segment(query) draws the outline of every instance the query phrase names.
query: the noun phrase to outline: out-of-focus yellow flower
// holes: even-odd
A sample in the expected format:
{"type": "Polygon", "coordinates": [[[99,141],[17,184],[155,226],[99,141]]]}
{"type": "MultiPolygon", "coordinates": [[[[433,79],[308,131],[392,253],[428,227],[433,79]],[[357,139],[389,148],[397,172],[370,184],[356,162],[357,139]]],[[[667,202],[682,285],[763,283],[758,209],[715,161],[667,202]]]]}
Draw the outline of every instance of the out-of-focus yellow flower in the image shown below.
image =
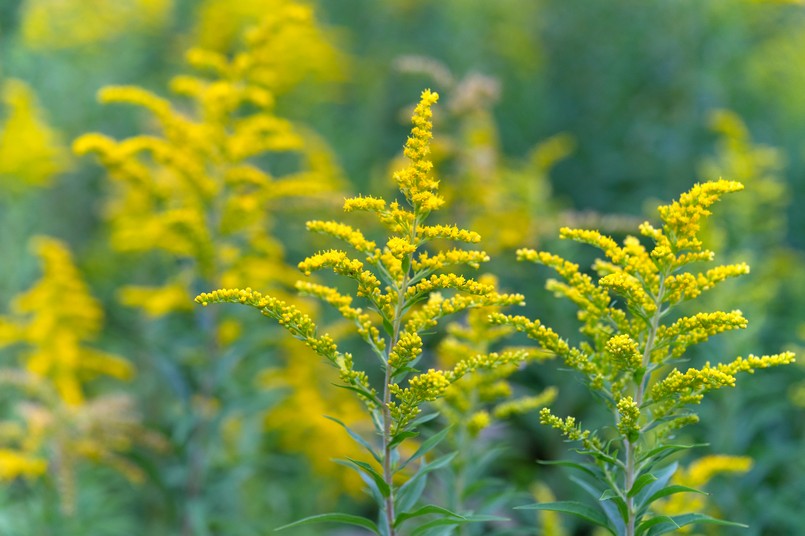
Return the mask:
{"type": "Polygon", "coordinates": [[[99,335],[104,314],[99,304],[91,295],[74,264],[66,246],[57,240],[46,237],[37,237],[32,243],[42,263],[43,276],[31,289],[15,298],[12,303],[12,316],[0,318],[0,346],[23,344],[25,349],[21,352],[26,369],[35,375],[51,380],[65,404],[77,406],[84,401],[83,384],[86,379],[100,375],[111,376],[120,379],[130,379],[135,371],[126,359],[85,346],[99,335]]]}
{"type": "MultiPolygon", "coordinates": [[[[676,471],[671,483],[701,490],[715,477],[723,474],[743,474],[751,470],[753,463],[752,458],[744,456],[710,455],[694,461],[687,467],[676,471]]],[[[703,512],[717,516],[717,512],[707,510],[708,505],[707,496],[693,493],[678,493],[672,495],[657,507],[658,512],[664,515],[672,516],[694,512],[703,512]]],[[[679,532],[686,533],[691,533],[693,529],[684,526],[679,532]]]]}
{"type": "Polygon", "coordinates": [[[26,46],[38,49],[55,49],[76,47],[96,44],[111,39],[124,32],[139,31],[162,26],[167,22],[173,8],[173,0],[25,0],[22,9],[21,32],[26,46]]]}
{"type": "Polygon", "coordinates": [[[347,64],[346,57],[332,45],[333,37],[316,22],[312,6],[308,3],[297,0],[242,0],[235,2],[227,0],[205,0],[198,8],[194,40],[198,48],[226,54],[236,49],[244,35],[252,51],[252,61],[260,67],[254,71],[263,85],[275,93],[284,93],[308,77],[321,81],[343,81],[347,64]]]}
{"type": "Polygon", "coordinates": [[[305,48],[302,35],[285,36],[284,29],[302,27],[314,32],[312,15],[305,6],[283,1],[281,10],[269,10],[263,23],[250,32],[246,48],[229,57],[213,50],[193,49],[187,55],[188,62],[200,72],[200,76],[178,76],[170,83],[173,92],[192,101],[192,112],[188,114],[161,97],[138,87],[108,87],[99,92],[102,102],[129,104],[145,109],[154,117],[159,133],[116,141],[99,134],[88,134],[75,141],[74,150],[80,154],[95,152],[114,182],[114,194],[107,207],[113,246],[122,252],[160,251],[187,260],[181,272],[160,286],[123,289],[121,299],[128,304],[143,308],[151,317],[185,309],[192,300],[192,289],[200,284],[233,287],[249,283],[262,288],[291,287],[296,275],[284,262],[282,245],[271,235],[275,211],[286,207],[290,198],[310,198],[335,189],[341,180],[328,149],[313,135],[274,113],[274,96],[279,84],[297,84],[297,78],[280,79],[291,66],[276,63],[278,41],[294,38],[282,46],[305,48]],[[299,157],[300,169],[280,176],[265,170],[262,160],[276,153],[291,153],[299,157]]]}
{"type": "Polygon", "coordinates": [[[0,451],[0,481],[10,481],[20,477],[38,477],[45,473],[47,466],[47,461],[41,458],[10,449],[2,448],[0,451]]]}
{"type": "Polygon", "coordinates": [[[57,132],[44,122],[33,92],[24,82],[17,80],[7,80],[2,87],[2,95],[5,108],[5,119],[0,126],[0,189],[18,193],[28,188],[48,186],[55,175],[65,170],[69,164],[69,154],[59,139],[57,132]]]}

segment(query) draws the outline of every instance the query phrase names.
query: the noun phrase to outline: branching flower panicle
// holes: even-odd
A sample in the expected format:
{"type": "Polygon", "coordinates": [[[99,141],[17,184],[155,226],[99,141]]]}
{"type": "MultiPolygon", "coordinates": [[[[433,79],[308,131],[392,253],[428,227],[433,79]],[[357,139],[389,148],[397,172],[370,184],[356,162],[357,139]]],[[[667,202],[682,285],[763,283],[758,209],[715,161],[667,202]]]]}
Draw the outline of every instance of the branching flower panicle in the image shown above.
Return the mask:
{"type": "Polygon", "coordinates": [[[669,442],[680,427],[699,421],[693,409],[709,390],[735,386],[738,373],[793,363],[794,355],[789,352],[769,356],[737,358],[729,362],[682,370],[676,367],[689,348],[723,332],[747,327],[747,320],[739,310],[706,312],[673,318],[670,311],[680,303],[689,302],[727,280],[750,272],[745,262],[699,271],[694,264],[713,260],[714,253],[705,248],[700,236],[704,220],[711,214],[710,209],[723,195],[744,189],[739,182],[720,180],[697,184],[671,204],[658,208],[662,224],[659,229],[646,222],[640,226],[640,233],[654,244],[648,249],[635,237],[626,237],[623,245],[595,230],[562,229],[560,236],[597,247],[607,259],[594,265],[599,277],[597,281],[560,257],[531,250],[518,251],[518,258],[553,267],[563,280],[549,282],[548,288],[576,304],[586,341],[574,348],[539,322],[516,316],[492,315],[492,322],[515,327],[564,360],[565,364],[583,374],[590,389],[605,402],[614,421],[608,429],[584,430],[572,417],[560,418],[543,408],[540,421],[561,431],[568,440],[583,442],[583,452],[592,460],[586,469],[589,489],[601,498],[601,511],[579,507],[574,509],[564,502],[536,505],[539,509],[553,509],[582,516],[618,535],[661,534],[668,528],[699,522],[728,524],[700,514],[665,518],[652,512],[652,503],[664,495],[688,490],[667,486],[677,466],[661,464],[668,455],[681,448],[669,442]]]}
{"type": "MultiPolygon", "coordinates": [[[[438,512],[448,524],[461,524],[472,519],[450,511],[415,510],[421,492],[411,487],[429,471],[423,457],[444,436],[443,432],[426,441],[410,456],[400,456],[399,447],[416,434],[424,404],[443,398],[451,386],[463,376],[482,370],[506,369],[534,354],[524,350],[466,356],[449,367],[421,372],[416,368],[423,354],[423,334],[436,325],[440,318],[472,308],[505,306],[523,302],[518,294],[500,294],[492,285],[449,271],[460,265],[475,267],[489,259],[483,251],[459,248],[428,252],[423,248],[434,239],[476,243],[481,238],[472,231],[451,226],[432,226],[424,224],[429,214],[443,205],[429,157],[432,134],[431,108],[439,96],[426,89],[414,111],[412,132],[404,148],[409,165],[393,175],[404,199],[390,203],[375,197],[356,197],[345,200],[344,212],[365,211],[374,214],[389,233],[383,245],[367,239],[361,231],[339,222],[311,221],[307,228],[342,241],[347,248],[320,251],[299,263],[299,269],[307,275],[326,269],[352,280],[363,306],[355,307],[352,297],[341,294],[337,289],[319,284],[299,283],[299,290],[331,304],[354,325],[385,376],[380,386],[371,385],[369,372],[359,369],[353,356],[340,350],[331,336],[321,332],[313,320],[293,306],[249,289],[219,290],[199,295],[195,300],[202,305],[225,302],[240,303],[253,307],[275,320],[338,369],[343,383],[363,400],[374,421],[376,436],[367,440],[347,428],[372,457],[368,463],[350,459],[348,464],[362,473],[379,508],[379,525],[370,520],[350,521],[387,536],[398,535],[402,522],[438,512]],[[400,485],[398,476],[410,463],[421,458],[421,468],[400,485]]],[[[316,517],[322,521],[345,521],[336,514],[316,517]]]]}

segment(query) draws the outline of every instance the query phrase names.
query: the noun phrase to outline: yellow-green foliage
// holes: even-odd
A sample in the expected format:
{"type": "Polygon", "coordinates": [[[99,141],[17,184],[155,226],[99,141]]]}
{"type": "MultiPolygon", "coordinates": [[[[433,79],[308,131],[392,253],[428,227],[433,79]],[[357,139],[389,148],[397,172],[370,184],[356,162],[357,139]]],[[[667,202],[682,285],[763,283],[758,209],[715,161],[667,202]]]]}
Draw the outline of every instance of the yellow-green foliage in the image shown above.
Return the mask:
{"type": "Polygon", "coordinates": [[[382,439],[379,450],[369,449],[382,468],[381,472],[361,466],[363,471],[376,478],[385,527],[392,535],[396,517],[394,475],[408,462],[398,465],[395,448],[411,434],[424,404],[442,398],[449,386],[463,376],[482,368],[494,368],[525,359],[529,352],[517,350],[466,357],[447,370],[433,369],[420,373],[414,368],[421,356],[423,345],[421,335],[435,327],[441,318],[474,307],[501,306],[520,303],[523,296],[498,293],[493,286],[452,272],[457,266],[477,267],[489,258],[483,251],[460,248],[425,251],[424,246],[436,239],[477,243],[481,237],[472,231],[449,226],[430,226],[425,223],[428,216],[444,204],[428,156],[430,151],[432,106],[439,96],[426,90],[413,114],[414,127],[405,147],[408,166],[394,174],[394,178],[405,199],[389,203],[377,197],[358,197],[347,199],[344,206],[346,212],[364,211],[374,215],[389,233],[382,248],[356,228],[337,222],[311,221],[307,227],[346,242],[363,260],[353,257],[344,250],[334,249],[319,252],[300,262],[299,269],[308,276],[315,271],[330,270],[353,281],[356,287],[355,296],[365,304],[360,307],[353,305],[354,298],[333,287],[305,282],[297,284],[302,293],[318,297],[336,308],[344,318],[354,323],[359,335],[378,359],[385,380],[378,388],[371,384],[369,373],[357,367],[352,354],[340,351],[332,336],[320,332],[312,319],[294,306],[251,289],[223,289],[199,295],[195,300],[203,305],[225,302],[241,303],[256,308],[263,314],[275,320],[338,369],[342,382],[361,397],[370,412],[378,435],[382,439]]]}
{"type": "Polygon", "coordinates": [[[540,421],[559,430],[570,440],[581,440],[587,452],[609,476],[606,486],[619,502],[625,533],[631,535],[645,512],[637,508],[634,494],[627,495],[640,477],[652,469],[657,448],[666,445],[679,427],[699,420],[690,406],[699,403],[707,391],[735,385],[737,373],[792,363],[795,356],[789,352],[768,356],[737,357],[732,361],[682,369],[676,367],[688,348],[722,332],[746,328],[747,322],[739,310],[706,312],[679,317],[672,314],[677,305],[690,301],[728,279],[750,272],[744,262],[707,269],[699,267],[716,256],[700,241],[700,232],[713,204],[725,194],[744,189],[740,182],[720,180],[698,184],[671,204],[658,207],[662,225],[659,229],[646,222],[640,226],[641,234],[653,244],[648,249],[639,238],[628,236],[622,245],[595,230],[562,229],[560,236],[591,245],[602,251],[607,260],[597,260],[594,266],[597,279],[580,270],[577,265],[550,253],[521,249],[518,258],[553,267],[564,281],[549,281],[548,286],[555,294],[571,300],[578,308],[584,342],[573,347],[548,327],[521,316],[491,315],[494,323],[515,327],[564,360],[566,365],[582,373],[590,387],[606,405],[615,421],[609,431],[586,430],[572,417],[560,418],[543,408],[540,421]]]}
{"type": "Polygon", "coordinates": [[[24,82],[12,79],[5,82],[2,87],[2,93],[4,105],[4,120],[0,128],[0,191],[21,192],[33,187],[43,187],[49,185],[54,176],[66,169],[69,163],[67,150],[60,141],[57,133],[43,120],[33,92],[24,82]]]}
{"type": "Polygon", "coordinates": [[[74,511],[76,487],[75,476],[76,464],[83,459],[104,463],[111,466],[133,481],[142,481],[142,471],[124,456],[136,441],[161,448],[162,439],[141,426],[130,396],[120,393],[92,396],[87,394],[86,384],[100,375],[128,381],[135,371],[129,361],[86,345],[98,337],[102,326],[103,312],[99,304],[92,296],[77,270],[65,245],[52,238],[39,237],[33,243],[43,269],[42,278],[30,289],[12,301],[12,316],[0,318],[0,346],[19,347],[20,366],[0,368],[0,384],[15,388],[25,396],[17,405],[18,420],[0,423],[0,479],[10,480],[22,475],[39,477],[49,468],[58,483],[62,508],[67,513],[74,511]]]}
{"type": "Polygon", "coordinates": [[[36,49],[57,49],[91,45],[107,41],[125,31],[140,31],[164,25],[173,10],[173,0],[24,0],[22,8],[22,36],[27,46],[36,49]]]}

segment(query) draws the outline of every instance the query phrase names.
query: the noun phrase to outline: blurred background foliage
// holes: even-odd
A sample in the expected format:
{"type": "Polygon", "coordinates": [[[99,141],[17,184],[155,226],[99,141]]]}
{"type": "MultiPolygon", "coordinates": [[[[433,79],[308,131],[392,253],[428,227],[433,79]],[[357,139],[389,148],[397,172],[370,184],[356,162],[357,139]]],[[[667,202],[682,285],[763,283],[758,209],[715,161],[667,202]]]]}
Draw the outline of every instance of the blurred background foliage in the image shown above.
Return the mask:
{"type": "MultiPolygon", "coordinates": [[[[572,312],[542,289],[547,272],[515,264],[515,247],[547,247],[582,263],[585,251],[555,241],[560,225],[594,226],[621,238],[661,200],[668,201],[700,180],[722,177],[744,182],[748,190],[721,203],[707,233],[722,262],[749,261],[753,273],[709,296],[713,309],[740,305],[751,324],[743,334],[715,339],[690,358],[694,361],[767,353],[802,344],[805,321],[805,210],[805,6],[801,1],[681,0],[670,2],[555,0],[338,0],[5,0],[0,5],[0,302],[3,381],[11,386],[0,401],[6,425],[0,432],[0,532],[11,534],[259,534],[304,515],[340,508],[362,511],[361,486],[329,460],[352,448],[337,425],[320,417],[329,413],[359,428],[361,418],[350,398],[332,392],[324,365],[280,341],[277,330],[232,311],[213,319],[180,305],[186,296],[228,277],[226,284],[263,284],[290,296],[295,263],[323,243],[303,231],[305,219],[338,217],[339,200],[356,192],[386,194],[392,189],[389,170],[398,166],[411,106],[424,86],[443,93],[436,112],[434,157],[450,207],[439,217],[481,232],[501,288],[526,293],[530,316],[539,316],[565,335],[576,332],[572,312]],[[105,327],[92,327],[92,350],[125,358],[137,375],[127,380],[69,372],[81,400],[61,401],[48,375],[26,363],[27,348],[8,326],[37,311],[18,305],[44,275],[30,244],[45,244],[75,266],[72,284],[105,327]],[[169,101],[176,116],[211,135],[203,148],[164,137],[204,168],[245,164],[270,176],[301,181],[276,195],[272,184],[233,182],[193,199],[191,189],[166,186],[177,180],[176,161],[145,158],[143,177],[162,177],[162,188],[134,191],[105,167],[70,153],[71,142],[89,131],[120,140],[159,132],[158,118],[135,107],[98,104],[100,88],[133,84],[169,101]],[[196,250],[159,246],[170,229],[162,211],[197,210],[198,221],[215,222],[205,211],[218,196],[228,196],[244,226],[207,245],[205,261],[196,250]],[[223,140],[249,117],[264,114],[294,139],[226,161],[223,140]],[[245,81],[270,97],[216,112],[216,83],[245,81]],[[212,94],[170,80],[195,73],[185,60],[189,49],[202,49],[233,66],[217,70],[197,57],[212,94]],[[151,239],[127,250],[114,240],[127,209],[129,233],[152,216],[151,239]],[[163,286],[158,307],[131,285],[163,286]],[[149,439],[146,446],[116,436],[125,432],[149,439]],[[30,241],[35,235],[51,235],[62,242],[30,241]],[[324,197],[304,186],[319,181],[324,197]],[[236,66],[241,56],[257,73],[236,66]]],[[[742,535],[795,535],[805,523],[800,501],[805,494],[805,379],[800,370],[767,372],[702,406],[702,424],[685,433],[705,446],[682,461],[690,469],[711,453],[751,457],[752,463],[699,472],[695,482],[706,487],[712,512],[751,525],[742,535]]],[[[544,534],[587,534],[585,528],[555,516],[523,517],[509,507],[532,496],[570,498],[579,493],[557,471],[536,466],[534,459],[556,459],[564,449],[555,435],[541,431],[532,412],[486,423],[481,407],[461,426],[496,453],[473,477],[495,489],[498,480],[513,494],[498,502],[460,484],[478,507],[513,519],[487,530],[502,535],[537,525],[544,534]]],[[[506,378],[514,393],[533,397],[556,384],[556,413],[595,414],[584,389],[550,366],[535,364],[506,378]]],[[[74,290],[67,288],[47,298],[79,309],[74,290]]],[[[461,328],[455,325],[440,346],[426,349],[434,363],[461,328]]],[[[433,496],[456,488],[455,467],[433,496]]]]}

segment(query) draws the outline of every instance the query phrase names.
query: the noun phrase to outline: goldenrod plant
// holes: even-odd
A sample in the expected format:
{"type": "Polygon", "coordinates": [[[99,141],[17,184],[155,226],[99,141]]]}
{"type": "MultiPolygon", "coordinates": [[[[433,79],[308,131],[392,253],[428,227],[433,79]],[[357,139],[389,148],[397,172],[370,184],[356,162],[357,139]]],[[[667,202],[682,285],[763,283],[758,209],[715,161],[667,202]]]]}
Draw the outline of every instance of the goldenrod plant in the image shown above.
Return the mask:
{"type": "MultiPolygon", "coordinates": [[[[167,370],[183,405],[174,436],[184,452],[187,473],[182,491],[171,495],[182,504],[184,533],[197,533],[210,523],[195,504],[205,497],[219,442],[216,429],[222,422],[237,423],[246,400],[225,399],[224,384],[230,381],[222,371],[255,349],[236,344],[247,336],[238,318],[220,316],[217,311],[193,311],[192,299],[202,288],[255,284],[288,298],[297,274],[284,261],[284,245],[275,235],[280,213],[287,217],[292,208],[327,207],[329,195],[341,186],[340,174],[326,146],[315,134],[279,115],[276,98],[306,76],[337,68],[337,63],[324,64],[316,49],[304,55],[308,43],[302,39],[320,33],[311,9],[294,2],[282,2],[245,36],[245,46],[233,54],[198,48],[189,50],[186,60],[200,74],[176,76],[170,83],[172,91],[191,105],[173,101],[136,86],[106,87],[99,94],[101,102],[133,105],[148,112],[157,132],[116,140],[96,132],[77,138],[73,147],[78,154],[94,153],[107,169],[112,182],[107,217],[112,248],[129,255],[152,255],[170,264],[169,277],[149,285],[125,285],[118,294],[123,304],[139,308],[153,320],[177,313],[192,317],[196,346],[157,350],[169,356],[159,365],[167,370]],[[286,47],[296,47],[301,56],[290,63],[277,56],[286,47]]],[[[291,435],[303,430],[315,434],[322,423],[300,416],[291,435]]],[[[312,457],[319,452],[305,444],[294,449],[312,457]]],[[[240,389],[240,399],[256,394],[240,389]]],[[[293,374],[290,365],[281,374],[293,374]]]]}
{"type": "Polygon", "coordinates": [[[21,34],[26,45],[34,49],[43,50],[53,50],[103,44],[124,32],[143,31],[161,27],[168,22],[174,7],[174,0],[101,0],[90,2],[79,0],[23,0],[21,8],[21,34]]]}
{"type": "MultiPolygon", "coordinates": [[[[515,490],[510,484],[491,477],[495,463],[510,447],[500,441],[504,425],[513,417],[532,413],[552,402],[557,397],[557,388],[549,387],[537,393],[524,392],[511,381],[511,377],[527,364],[551,358],[551,354],[535,348],[505,347],[499,351],[527,351],[524,362],[475,371],[449,387],[442,398],[434,402],[434,406],[451,430],[445,439],[443,450],[457,453],[446,471],[441,474],[444,491],[442,500],[452,511],[473,511],[491,514],[505,511],[515,490]]],[[[436,347],[436,364],[442,368],[451,368],[470,355],[489,354],[513,331],[511,327],[490,325],[487,319],[490,314],[500,312],[501,308],[496,306],[471,309],[463,322],[453,321],[444,328],[447,334],[436,347]]],[[[486,528],[475,524],[456,528],[456,534],[483,534],[486,528]]],[[[498,287],[497,279],[488,273],[478,278],[480,283],[498,287]]]]}
{"type": "Polygon", "coordinates": [[[597,231],[563,228],[561,237],[597,247],[607,258],[592,265],[598,279],[580,270],[579,266],[554,254],[527,249],[518,250],[518,259],[543,264],[555,270],[564,281],[550,280],[547,287],[558,295],[576,304],[584,340],[574,347],[539,320],[493,313],[493,323],[513,326],[561,358],[566,366],[582,374],[591,392],[612,417],[608,425],[588,430],[572,416],[561,417],[544,408],[539,421],[560,431],[568,441],[580,444],[579,452],[585,456],[584,462],[564,462],[579,472],[578,482],[595,498],[596,506],[570,501],[536,504],[525,508],[555,510],[576,515],[619,536],[660,535],[697,523],[734,525],[697,512],[666,516],[654,511],[653,502],[676,493],[696,493],[695,489],[670,483],[678,464],[666,462],[670,455],[693,446],[675,439],[678,430],[699,420],[694,409],[708,391],[735,386],[738,373],[793,363],[796,357],[790,352],[759,357],[755,355],[680,369],[690,347],[720,333],[747,327],[747,320],[739,310],[704,312],[680,316],[680,307],[725,281],[750,272],[745,262],[703,269],[702,265],[715,258],[700,239],[701,227],[710,214],[710,207],[726,194],[744,189],[741,182],[721,180],[697,184],[671,204],[659,207],[661,228],[646,222],[640,226],[640,234],[652,244],[647,248],[638,237],[628,236],[621,245],[597,231]]]}
{"type": "Polygon", "coordinates": [[[447,428],[423,440],[411,455],[401,455],[403,445],[420,434],[421,425],[436,414],[423,412],[423,406],[445,396],[448,387],[465,375],[479,369],[492,369],[526,359],[528,352],[521,350],[467,356],[447,370],[430,368],[424,373],[416,368],[423,354],[423,334],[432,330],[441,318],[475,307],[500,306],[522,303],[522,295],[498,293],[494,287],[456,273],[456,268],[467,266],[475,268],[489,259],[484,251],[454,247],[427,251],[424,246],[437,240],[479,243],[478,233],[452,226],[426,224],[429,215],[443,206],[444,201],[438,192],[439,181],[431,175],[432,164],[428,157],[432,135],[431,108],[439,96],[426,89],[413,115],[413,128],[404,150],[410,164],[393,175],[404,199],[390,202],[372,196],[347,198],[343,205],[346,212],[367,212],[376,216],[389,234],[381,247],[359,230],[340,221],[308,221],[308,229],[345,241],[363,260],[339,249],[322,250],[299,263],[299,268],[305,275],[328,269],[351,280],[356,287],[353,296],[334,287],[303,281],[297,285],[301,293],[315,296],[332,305],[353,324],[366,346],[366,355],[357,356],[340,350],[330,335],[319,331],[313,319],[292,305],[251,289],[222,289],[200,294],[195,300],[202,305],[230,302],[250,306],[276,321],[337,369],[343,386],[357,395],[370,415],[375,432],[367,437],[345,425],[346,432],[362,447],[366,455],[340,460],[360,473],[377,507],[376,520],[344,513],[328,513],[307,518],[286,527],[329,521],[357,525],[379,535],[424,534],[428,529],[487,519],[467,512],[453,512],[441,506],[420,503],[429,473],[450,463],[456,452],[433,459],[427,456],[448,432],[447,428]],[[373,359],[377,366],[363,369],[366,358],[373,359]],[[356,298],[363,302],[362,306],[352,305],[356,298]]]}
{"type": "Polygon", "coordinates": [[[32,243],[42,266],[42,277],[31,289],[13,299],[11,316],[0,317],[0,347],[12,347],[20,363],[6,363],[0,370],[0,384],[17,392],[15,418],[0,423],[0,460],[2,480],[8,482],[20,476],[49,478],[56,486],[62,512],[69,515],[75,513],[78,486],[76,474],[78,464],[85,460],[107,464],[134,482],[143,482],[144,471],[126,455],[137,443],[163,449],[164,439],[143,427],[131,396],[121,391],[102,394],[88,393],[93,379],[104,376],[120,380],[130,380],[135,372],[133,367],[125,358],[88,346],[100,336],[104,311],[92,295],[73,262],[70,252],[63,243],[49,237],[37,237],[32,243]]]}

